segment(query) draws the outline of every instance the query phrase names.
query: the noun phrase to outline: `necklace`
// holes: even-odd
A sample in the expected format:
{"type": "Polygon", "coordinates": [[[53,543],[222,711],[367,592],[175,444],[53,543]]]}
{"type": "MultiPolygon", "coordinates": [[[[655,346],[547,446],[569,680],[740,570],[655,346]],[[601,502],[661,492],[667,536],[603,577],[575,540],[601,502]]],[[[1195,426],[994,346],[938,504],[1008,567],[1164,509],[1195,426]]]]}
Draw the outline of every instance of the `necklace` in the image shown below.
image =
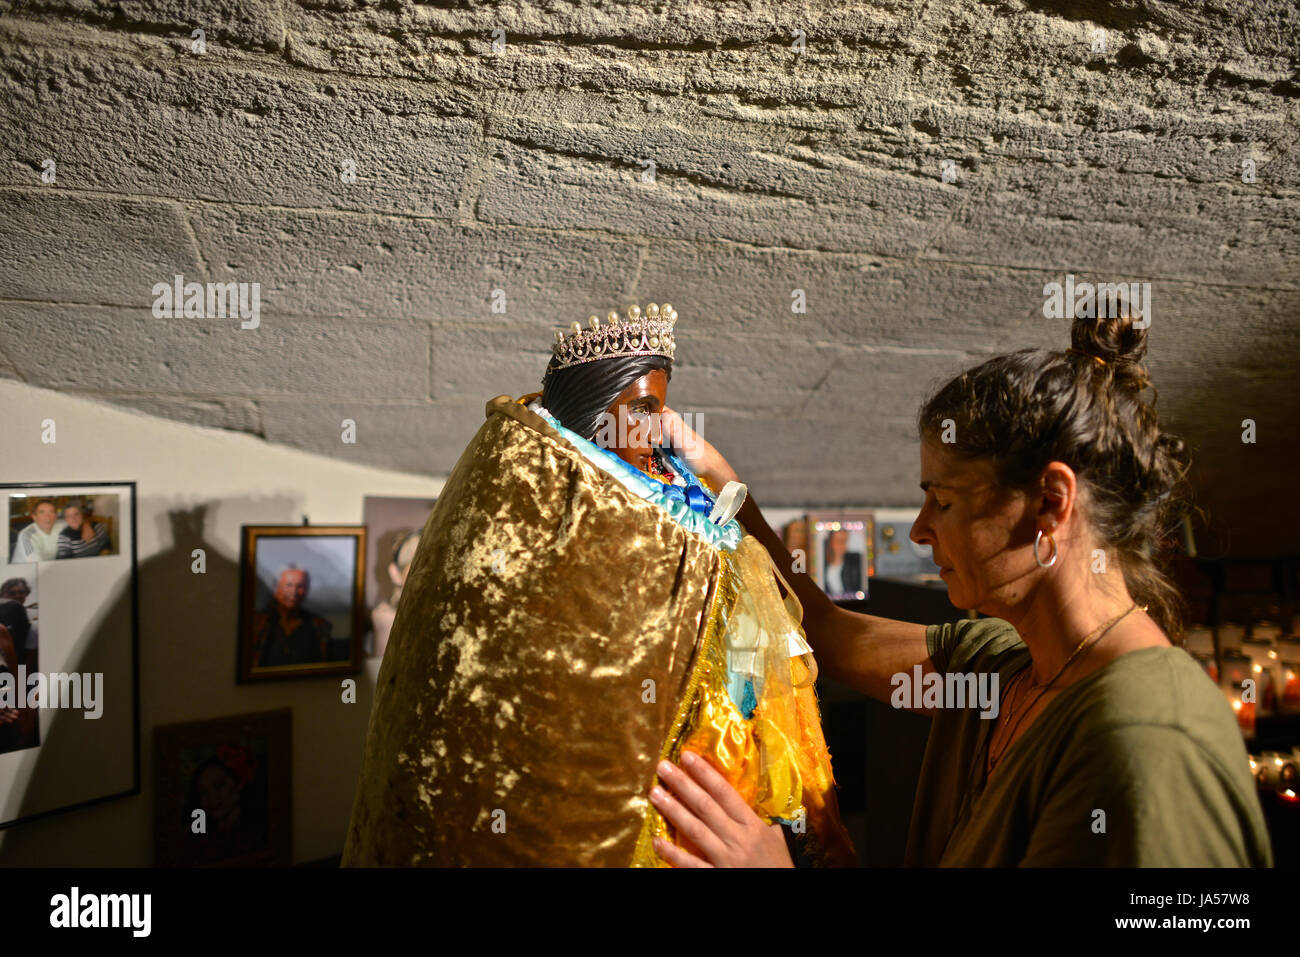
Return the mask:
{"type": "Polygon", "coordinates": [[[650,475],[667,484],[671,484],[675,476],[673,472],[660,459],[658,451],[654,450],[651,454],[646,471],[650,475]]]}
{"type": "MultiPolygon", "coordinates": [[[[1136,603],[1082,639],[1062,667],[1046,684],[1041,685],[1033,684],[1030,688],[1039,688],[1038,692],[1005,734],[1000,736],[1005,742],[994,755],[994,741],[990,740],[986,776],[990,774],[1004,755],[1014,738],[1014,734],[1019,725],[1037,702],[1065,672],[1084,651],[1092,648],[1116,625],[1128,615],[1139,607],[1136,603]]],[[[1011,718],[1012,712],[1008,709],[1007,718],[1011,718]]],[[[1142,606],[1143,612],[1147,608],[1142,606]]]]}
{"type": "MultiPolygon", "coordinates": [[[[1022,696],[1020,690],[1021,686],[1027,683],[1021,680],[1028,676],[1032,671],[1032,658],[1030,664],[1027,668],[1016,673],[1011,680],[1016,689],[1016,698],[1014,702],[1011,698],[1011,695],[1008,693],[1005,707],[1006,717],[1009,721],[1014,712],[1014,706],[1022,696]]],[[[1035,684],[1027,685],[1030,690],[1039,686],[1035,684]]],[[[1010,684],[1008,690],[1010,692],[1010,684]]]]}

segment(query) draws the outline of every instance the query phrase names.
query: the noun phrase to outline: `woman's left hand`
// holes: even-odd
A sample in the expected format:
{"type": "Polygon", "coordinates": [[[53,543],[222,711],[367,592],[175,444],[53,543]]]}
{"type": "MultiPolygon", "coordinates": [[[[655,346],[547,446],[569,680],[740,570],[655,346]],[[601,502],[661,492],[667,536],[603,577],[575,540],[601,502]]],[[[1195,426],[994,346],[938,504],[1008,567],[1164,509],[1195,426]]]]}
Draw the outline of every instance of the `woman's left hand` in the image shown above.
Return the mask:
{"type": "Polygon", "coordinates": [[[672,793],[656,787],[651,792],[651,800],[662,815],[706,856],[703,860],[661,838],[654,839],[654,848],[661,858],[678,867],[793,867],[781,824],[768,825],[752,810],[737,791],[703,758],[686,751],[682,757],[683,768],[664,760],[659,763],[659,775],[672,793]]]}
{"type": "Polygon", "coordinates": [[[738,475],[717,449],[698,434],[671,408],[665,407],[660,418],[662,440],[679,450],[686,462],[698,476],[708,479],[719,492],[730,481],[739,481],[738,475]]]}

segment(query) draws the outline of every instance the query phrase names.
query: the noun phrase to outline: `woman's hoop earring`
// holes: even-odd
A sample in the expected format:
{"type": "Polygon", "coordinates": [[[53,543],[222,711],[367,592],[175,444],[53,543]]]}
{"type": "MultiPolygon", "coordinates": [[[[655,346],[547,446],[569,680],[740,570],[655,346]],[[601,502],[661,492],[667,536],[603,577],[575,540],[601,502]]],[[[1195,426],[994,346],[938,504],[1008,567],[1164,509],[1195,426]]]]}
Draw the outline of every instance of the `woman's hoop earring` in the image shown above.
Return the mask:
{"type": "Polygon", "coordinates": [[[1035,562],[1041,567],[1046,568],[1053,566],[1057,559],[1057,546],[1052,536],[1049,534],[1045,535],[1052,546],[1052,552],[1050,560],[1045,563],[1040,556],[1040,543],[1043,538],[1045,533],[1039,529],[1033,546],[1035,562]]]}

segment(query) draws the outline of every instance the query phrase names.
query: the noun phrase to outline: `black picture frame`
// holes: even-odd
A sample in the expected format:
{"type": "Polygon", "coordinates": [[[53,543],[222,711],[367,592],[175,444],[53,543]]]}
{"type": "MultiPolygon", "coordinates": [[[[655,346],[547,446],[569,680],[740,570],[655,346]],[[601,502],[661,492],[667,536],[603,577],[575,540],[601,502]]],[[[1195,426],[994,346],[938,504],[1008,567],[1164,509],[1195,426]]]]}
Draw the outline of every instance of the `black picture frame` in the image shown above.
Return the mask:
{"type": "MultiPolygon", "coordinates": [[[[95,633],[112,637],[114,619],[127,618],[121,639],[129,650],[129,722],[127,729],[115,731],[121,737],[129,736],[131,759],[129,787],[109,786],[107,793],[62,802],[42,796],[48,766],[57,770],[61,752],[75,757],[89,753],[111,755],[118,752],[121,742],[93,741],[94,736],[109,734],[105,729],[116,725],[99,726],[97,721],[64,722],[71,725],[62,730],[58,750],[51,753],[43,736],[37,755],[35,768],[29,777],[17,813],[10,817],[5,809],[11,803],[17,782],[0,769],[0,830],[97,805],[141,793],[138,550],[138,486],[135,480],[107,481],[83,481],[0,482],[0,494],[4,495],[6,531],[10,530],[9,502],[17,492],[61,489],[122,489],[129,497],[128,507],[121,509],[118,519],[128,533],[129,545],[111,558],[128,558],[124,586],[115,592],[108,615],[95,619],[95,633]],[[28,801],[34,788],[38,794],[28,801]]],[[[103,565],[71,565],[66,558],[34,564],[102,569],[103,565]]],[[[7,567],[12,543],[6,534],[4,559],[7,567]]],[[[103,653],[92,645],[83,647],[85,654],[103,653]]],[[[94,775],[80,775],[78,781],[94,780],[94,775]]],[[[102,564],[103,556],[84,560],[102,564]]],[[[45,603],[52,604],[47,590],[43,589],[45,603]]],[[[42,639],[48,643],[48,633],[42,639]]]]}

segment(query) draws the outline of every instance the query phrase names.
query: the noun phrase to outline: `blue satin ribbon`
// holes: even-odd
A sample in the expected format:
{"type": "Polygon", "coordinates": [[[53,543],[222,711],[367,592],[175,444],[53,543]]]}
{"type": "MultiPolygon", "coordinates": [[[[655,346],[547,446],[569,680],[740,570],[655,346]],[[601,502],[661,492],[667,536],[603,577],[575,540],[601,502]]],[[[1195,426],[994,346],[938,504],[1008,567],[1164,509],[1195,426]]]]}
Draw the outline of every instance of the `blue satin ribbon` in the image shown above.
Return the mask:
{"type": "Polygon", "coordinates": [[[692,510],[707,514],[711,512],[714,503],[704,490],[699,485],[691,485],[684,487],[662,482],[664,495],[674,501],[687,504],[692,510]]]}
{"type": "Polygon", "coordinates": [[[703,513],[707,516],[712,511],[715,501],[702,486],[697,478],[681,459],[661,447],[660,451],[669,464],[687,483],[685,487],[662,481],[664,494],[672,500],[685,503],[694,511],[703,513]]]}

